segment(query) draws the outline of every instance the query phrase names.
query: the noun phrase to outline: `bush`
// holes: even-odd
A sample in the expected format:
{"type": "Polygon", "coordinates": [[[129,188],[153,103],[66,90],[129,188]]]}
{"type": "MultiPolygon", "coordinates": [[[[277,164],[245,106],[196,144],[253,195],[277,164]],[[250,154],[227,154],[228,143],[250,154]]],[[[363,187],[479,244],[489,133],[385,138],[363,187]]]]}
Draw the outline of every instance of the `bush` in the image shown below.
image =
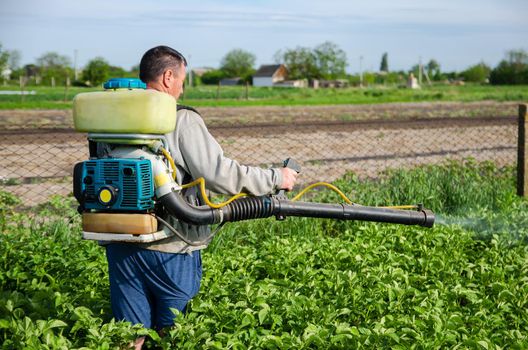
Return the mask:
{"type": "Polygon", "coordinates": [[[512,50],[507,53],[507,59],[502,60],[496,68],[491,72],[490,81],[493,84],[498,85],[515,84],[513,85],[528,84],[528,54],[523,50],[512,50]]]}
{"type": "Polygon", "coordinates": [[[205,73],[201,76],[201,82],[204,84],[213,85],[217,85],[220,81],[221,80],[227,77],[227,75],[224,71],[220,70],[212,70],[205,73]]]}
{"type": "Polygon", "coordinates": [[[491,72],[491,68],[484,63],[482,62],[472,66],[461,72],[460,74],[464,79],[465,81],[470,82],[482,83],[486,82],[489,77],[491,72]]]}

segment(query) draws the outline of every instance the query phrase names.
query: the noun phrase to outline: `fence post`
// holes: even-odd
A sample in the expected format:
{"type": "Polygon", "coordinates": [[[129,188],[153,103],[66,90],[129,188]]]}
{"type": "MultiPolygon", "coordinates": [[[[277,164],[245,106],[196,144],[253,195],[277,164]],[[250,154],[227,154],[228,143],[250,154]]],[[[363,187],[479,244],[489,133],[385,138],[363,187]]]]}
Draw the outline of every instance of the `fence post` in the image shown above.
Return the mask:
{"type": "Polygon", "coordinates": [[[249,83],[250,82],[246,81],[245,88],[245,99],[248,100],[249,100],[249,83]]]}
{"type": "Polygon", "coordinates": [[[518,151],[517,174],[517,192],[519,196],[526,197],[528,196],[528,139],[527,140],[528,132],[528,120],[527,116],[528,104],[520,104],[519,107],[518,130],[518,151]]]}

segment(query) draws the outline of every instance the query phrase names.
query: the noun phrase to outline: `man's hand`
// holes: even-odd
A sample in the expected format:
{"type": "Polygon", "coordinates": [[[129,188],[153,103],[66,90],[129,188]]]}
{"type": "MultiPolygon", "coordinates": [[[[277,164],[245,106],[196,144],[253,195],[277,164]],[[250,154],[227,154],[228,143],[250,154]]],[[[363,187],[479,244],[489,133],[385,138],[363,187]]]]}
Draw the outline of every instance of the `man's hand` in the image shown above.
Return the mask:
{"type": "Polygon", "coordinates": [[[281,168],[282,176],[282,180],[281,189],[286,189],[284,190],[290,191],[292,190],[297,179],[298,174],[295,170],[288,168],[281,168]]]}

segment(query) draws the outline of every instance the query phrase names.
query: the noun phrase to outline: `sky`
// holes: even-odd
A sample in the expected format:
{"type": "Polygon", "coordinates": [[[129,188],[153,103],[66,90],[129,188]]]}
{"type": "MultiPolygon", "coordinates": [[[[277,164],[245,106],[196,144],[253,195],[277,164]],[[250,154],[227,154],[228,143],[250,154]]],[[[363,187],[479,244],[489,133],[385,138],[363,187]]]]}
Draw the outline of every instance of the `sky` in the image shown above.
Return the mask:
{"type": "Polygon", "coordinates": [[[175,48],[187,57],[190,67],[218,67],[223,56],[232,49],[241,48],[256,55],[257,65],[273,63],[276,51],[300,46],[312,48],[326,41],[333,42],[346,52],[348,61],[347,71],[353,73],[363,70],[378,71],[383,52],[388,52],[389,70],[407,70],[420,61],[425,63],[433,58],[439,62],[443,71],[459,71],[481,61],[495,67],[509,49],[528,49],[528,0],[324,0],[218,0],[186,1],[162,0],[0,0],[0,39],[3,49],[21,51],[21,64],[33,63],[46,52],[54,51],[67,56],[80,67],[95,57],[102,56],[111,64],[129,69],[138,63],[143,53],[151,47],[163,44],[175,48]]]}

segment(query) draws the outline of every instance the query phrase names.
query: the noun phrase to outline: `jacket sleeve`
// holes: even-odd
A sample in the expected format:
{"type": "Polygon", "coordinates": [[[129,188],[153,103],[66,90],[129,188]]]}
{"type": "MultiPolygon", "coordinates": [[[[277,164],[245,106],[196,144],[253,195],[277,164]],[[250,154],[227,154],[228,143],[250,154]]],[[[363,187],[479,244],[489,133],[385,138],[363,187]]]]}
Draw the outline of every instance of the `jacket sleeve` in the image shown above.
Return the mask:
{"type": "Polygon", "coordinates": [[[188,171],[194,179],[204,177],[207,189],[219,193],[233,195],[242,192],[254,195],[260,195],[269,194],[279,188],[282,182],[282,174],[279,168],[267,169],[242,165],[236,161],[224,156],[223,150],[219,144],[209,132],[200,116],[193,112],[186,111],[182,121],[179,126],[178,146],[188,171]]]}

